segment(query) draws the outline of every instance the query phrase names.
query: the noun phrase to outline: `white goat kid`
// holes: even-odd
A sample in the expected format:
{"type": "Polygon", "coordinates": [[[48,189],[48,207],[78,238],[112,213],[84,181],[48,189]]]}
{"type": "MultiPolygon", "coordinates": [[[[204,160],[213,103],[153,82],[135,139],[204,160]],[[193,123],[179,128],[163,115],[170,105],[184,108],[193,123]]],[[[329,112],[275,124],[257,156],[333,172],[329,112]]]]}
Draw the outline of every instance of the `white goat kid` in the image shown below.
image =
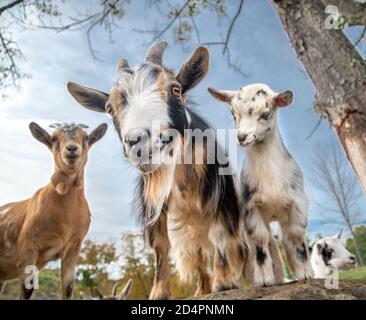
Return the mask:
{"type": "Polygon", "coordinates": [[[311,262],[314,272],[315,278],[321,278],[323,279],[330,275],[335,271],[340,270],[344,270],[352,268],[356,266],[356,260],[355,256],[346,249],[344,241],[341,238],[341,232],[336,235],[331,237],[328,237],[317,240],[313,247],[311,257],[311,262]]]}
{"type": "Polygon", "coordinates": [[[211,88],[207,89],[217,99],[228,103],[235,120],[237,132],[237,140],[240,145],[246,148],[246,160],[241,175],[241,180],[243,200],[242,211],[245,225],[251,244],[252,259],[251,264],[254,268],[250,272],[254,284],[258,286],[265,286],[284,282],[283,269],[276,242],[271,233],[270,223],[277,220],[280,225],[282,232],[282,239],[290,267],[298,280],[304,280],[312,277],[313,273],[310,262],[306,237],[308,202],[304,189],[302,173],[296,162],[287,150],[282,141],[278,127],[277,110],[291,104],[293,100],[293,94],[290,90],[279,94],[273,92],[266,84],[253,84],[241,88],[239,91],[222,91],[211,88]]]}

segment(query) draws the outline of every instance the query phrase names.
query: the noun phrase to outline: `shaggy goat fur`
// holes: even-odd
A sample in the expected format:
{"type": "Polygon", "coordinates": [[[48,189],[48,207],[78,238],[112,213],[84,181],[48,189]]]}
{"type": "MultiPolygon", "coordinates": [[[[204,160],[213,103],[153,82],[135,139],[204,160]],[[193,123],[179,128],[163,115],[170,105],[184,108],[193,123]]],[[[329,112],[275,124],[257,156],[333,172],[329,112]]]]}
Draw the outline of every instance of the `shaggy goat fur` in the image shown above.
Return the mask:
{"type": "Polygon", "coordinates": [[[239,221],[238,196],[234,175],[220,175],[221,164],[217,160],[216,154],[213,163],[196,163],[196,158],[201,154],[206,161],[212,151],[223,152],[214,139],[213,151],[205,141],[199,141],[184,133],[190,129],[210,129],[206,122],[186,106],[187,92],[201,81],[207,75],[209,60],[208,50],[204,47],[197,48],[190,59],[182,66],[177,76],[161,64],[162,56],[166,43],[158,43],[150,49],[147,55],[146,62],[131,69],[125,60],[118,62],[118,79],[110,94],[71,83],[68,86],[70,92],[77,101],[85,107],[92,110],[111,114],[117,131],[121,139],[126,157],[141,173],[138,184],[137,201],[145,235],[156,254],[156,271],[154,283],[150,296],[151,299],[164,299],[170,297],[168,255],[171,246],[176,257],[177,269],[184,280],[196,279],[197,283],[196,295],[233,288],[237,286],[246,252],[241,236],[239,221]],[[214,280],[212,285],[208,267],[212,249],[215,249],[214,280]],[[183,163],[179,160],[187,153],[191,154],[193,159],[191,164],[183,163]],[[172,142],[165,138],[173,129],[176,134],[172,142]],[[156,155],[165,160],[157,164],[150,161],[156,155]],[[152,126],[155,121],[161,123],[156,127],[152,126]]]}
{"type": "Polygon", "coordinates": [[[238,143],[246,148],[246,159],[241,175],[241,181],[243,201],[242,211],[245,227],[249,237],[253,254],[251,261],[253,268],[251,272],[255,286],[269,285],[283,282],[283,271],[276,244],[271,232],[270,223],[276,221],[280,224],[282,231],[282,239],[290,267],[297,279],[302,280],[312,277],[312,273],[306,239],[308,200],[304,190],[302,173],[296,162],[284,145],[279,130],[277,120],[277,110],[292,103],[293,95],[290,90],[276,95],[266,84],[254,84],[243,87],[238,91],[225,91],[209,88],[209,92],[216,98],[229,104],[236,123],[238,143]]]}

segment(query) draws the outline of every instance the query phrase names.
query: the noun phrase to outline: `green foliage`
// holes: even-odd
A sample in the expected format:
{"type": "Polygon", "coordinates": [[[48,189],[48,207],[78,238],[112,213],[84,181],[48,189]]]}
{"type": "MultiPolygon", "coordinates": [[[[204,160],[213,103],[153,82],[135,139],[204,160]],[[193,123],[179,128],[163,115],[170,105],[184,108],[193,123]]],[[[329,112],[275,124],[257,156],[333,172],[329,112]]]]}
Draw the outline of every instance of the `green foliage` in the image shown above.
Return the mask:
{"type": "MultiPolygon", "coordinates": [[[[155,259],[153,251],[145,245],[142,235],[138,233],[125,233],[122,238],[122,247],[121,260],[124,262],[122,267],[123,283],[127,282],[129,278],[133,280],[133,287],[129,296],[129,299],[148,299],[151,288],[153,284],[155,269],[155,259]]],[[[170,263],[170,280],[172,296],[176,299],[181,299],[191,296],[194,292],[194,285],[181,282],[177,273],[174,268],[174,264],[170,263]]]]}
{"type": "Polygon", "coordinates": [[[97,295],[96,289],[98,288],[102,290],[108,288],[112,285],[108,278],[109,273],[108,270],[108,266],[118,260],[118,256],[116,250],[116,244],[112,242],[108,242],[96,243],[90,240],[85,240],[80,257],[79,265],[77,273],[77,277],[80,289],[85,292],[91,295],[97,295]]]}
{"type": "Polygon", "coordinates": [[[339,275],[341,280],[366,280],[366,267],[359,267],[361,268],[356,268],[346,271],[341,271],[339,275]]]}
{"type": "MultiPolygon", "coordinates": [[[[355,237],[359,247],[362,259],[365,263],[366,259],[366,225],[359,225],[354,228],[355,237]]],[[[354,246],[354,241],[352,238],[348,238],[346,242],[346,246],[348,250],[354,254],[356,254],[355,245],[354,246]]]]}

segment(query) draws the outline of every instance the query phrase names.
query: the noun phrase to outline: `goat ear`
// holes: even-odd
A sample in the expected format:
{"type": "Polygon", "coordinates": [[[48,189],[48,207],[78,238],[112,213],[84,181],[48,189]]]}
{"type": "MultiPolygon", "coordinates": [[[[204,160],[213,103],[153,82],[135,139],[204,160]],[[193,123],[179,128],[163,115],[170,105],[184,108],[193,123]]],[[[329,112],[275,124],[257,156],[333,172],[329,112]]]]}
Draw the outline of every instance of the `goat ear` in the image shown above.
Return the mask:
{"type": "Polygon", "coordinates": [[[235,91],[222,90],[218,90],[211,87],[210,88],[209,86],[208,91],[212,96],[218,100],[225,102],[230,104],[232,100],[236,93],[235,91]]]}
{"type": "Polygon", "coordinates": [[[178,80],[182,87],[182,93],[186,93],[189,90],[193,88],[200,83],[207,74],[209,66],[209,52],[206,47],[200,46],[193,53],[191,57],[188,61],[183,64],[177,76],[177,80],[178,80]]]}
{"type": "Polygon", "coordinates": [[[121,292],[117,295],[115,295],[116,299],[119,300],[126,300],[129,294],[132,287],[132,279],[129,279],[127,283],[121,292]]]}
{"type": "Polygon", "coordinates": [[[294,95],[292,91],[290,90],[288,90],[278,94],[274,97],[274,103],[276,107],[285,107],[291,104],[292,104],[294,95]]]}
{"type": "Polygon", "coordinates": [[[100,125],[90,133],[89,138],[89,145],[91,146],[101,139],[105,134],[107,130],[108,127],[107,124],[104,123],[100,125]]]}
{"type": "Polygon", "coordinates": [[[105,105],[109,98],[109,94],[103,92],[96,89],[90,88],[71,82],[70,81],[67,85],[68,90],[75,100],[80,104],[86,108],[93,111],[101,112],[105,112],[105,105]]]}
{"type": "Polygon", "coordinates": [[[52,141],[51,136],[47,131],[40,127],[37,123],[33,122],[31,122],[29,126],[31,132],[35,139],[36,139],[47,146],[49,148],[53,147],[52,146],[52,141]]]}

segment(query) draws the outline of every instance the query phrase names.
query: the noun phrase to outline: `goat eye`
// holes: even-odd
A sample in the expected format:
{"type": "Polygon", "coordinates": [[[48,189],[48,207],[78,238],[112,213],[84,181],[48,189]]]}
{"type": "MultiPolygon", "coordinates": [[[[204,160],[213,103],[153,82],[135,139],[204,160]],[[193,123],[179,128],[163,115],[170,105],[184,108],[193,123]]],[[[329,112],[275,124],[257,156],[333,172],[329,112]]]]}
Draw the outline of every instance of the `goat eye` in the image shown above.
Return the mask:
{"type": "Polygon", "coordinates": [[[270,113],[268,112],[266,112],[262,114],[261,115],[259,118],[259,120],[268,120],[270,115],[270,113]]]}
{"type": "Polygon", "coordinates": [[[84,138],[84,141],[88,141],[89,140],[89,136],[84,136],[83,140],[84,138]]]}
{"type": "Polygon", "coordinates": [[[57,138],[58,137],[54,136],[51,138],[52,142],[56,142],[57,140],[57,138]]]}
{"type": "Polygon", "coordinates": [[[172,95],[177,96],[175,97],[179,97],[181,95],[181,91],[180,87],[176,86],[172,86],[171,91],[172,95]]]}
{"type": "Polygon", "coordinates": [[[126,95],[122,93],[121,95],[121,99],[122,105],[126,105],[127,103],[127,99],[126,95]]]}
{"type": "Polygon", "coordinates": [[[112,105],[108,103],[107,105],[106,103],[105,110],[108,114],[113,115],[113,110],[112,105]]]}

